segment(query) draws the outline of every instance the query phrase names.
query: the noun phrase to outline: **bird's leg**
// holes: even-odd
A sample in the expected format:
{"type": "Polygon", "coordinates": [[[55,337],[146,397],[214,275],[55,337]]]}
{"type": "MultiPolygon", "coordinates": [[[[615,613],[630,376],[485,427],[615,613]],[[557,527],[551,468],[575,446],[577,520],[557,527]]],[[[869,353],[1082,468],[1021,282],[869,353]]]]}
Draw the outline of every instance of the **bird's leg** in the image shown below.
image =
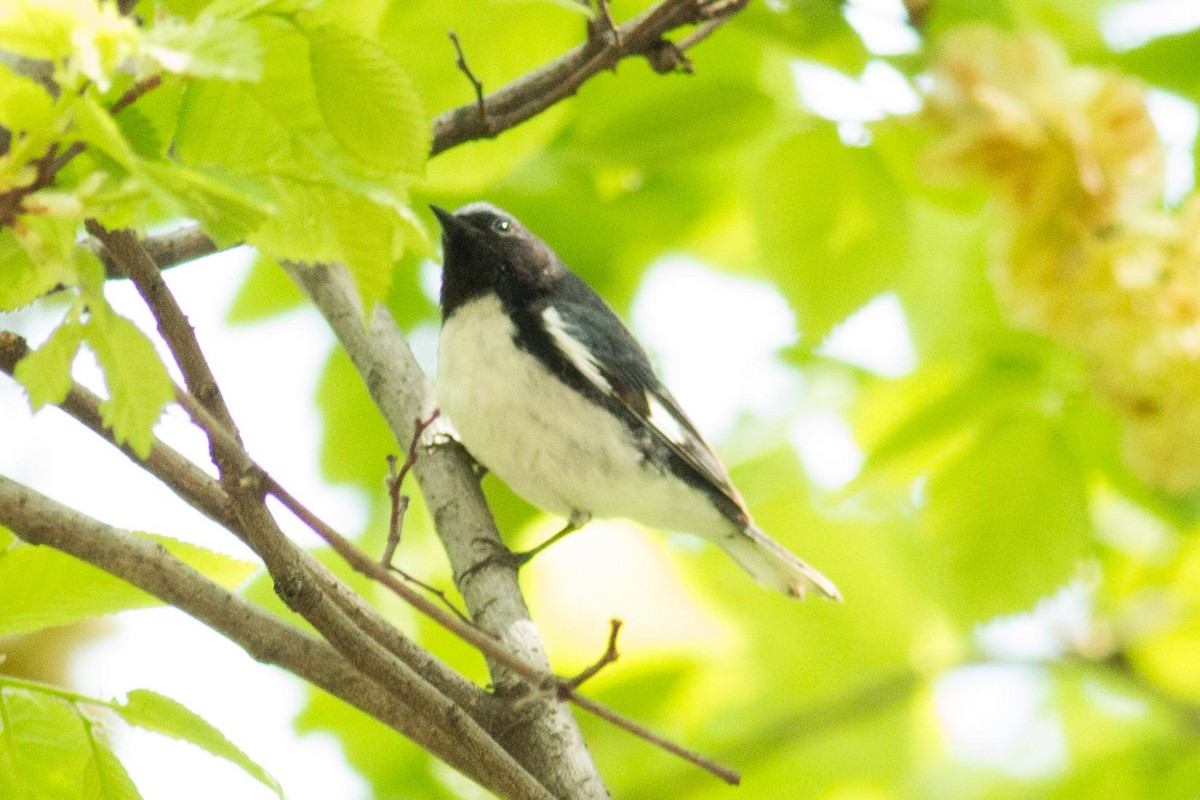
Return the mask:
{"type": "Polygon", "coordinates": [[[585,526],[591,519],[591,514],[588,512],[576,510],[572,514],[563,528],[530,550],[512,554],[518,567],[525,565],[535,556],[562,539],[585,526]]]}

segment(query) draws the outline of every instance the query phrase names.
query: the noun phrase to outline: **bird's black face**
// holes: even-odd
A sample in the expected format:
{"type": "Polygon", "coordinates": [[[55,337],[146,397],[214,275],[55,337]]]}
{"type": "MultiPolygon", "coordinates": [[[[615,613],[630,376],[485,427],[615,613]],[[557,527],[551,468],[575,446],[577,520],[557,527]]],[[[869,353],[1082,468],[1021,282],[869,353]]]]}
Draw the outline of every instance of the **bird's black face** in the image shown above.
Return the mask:
{"type": "Polygon", "coordinates": [[[465,302],[489,292],[496,292],[506,302],[519,302],[548,288],[566,270],[553,250],[511,215],[487,203],[473,203],[459,209],[452,214],[436,206],[431,207],[441,223],[443,230],[444,267],[441,300],[444,319],[465,302]]]}

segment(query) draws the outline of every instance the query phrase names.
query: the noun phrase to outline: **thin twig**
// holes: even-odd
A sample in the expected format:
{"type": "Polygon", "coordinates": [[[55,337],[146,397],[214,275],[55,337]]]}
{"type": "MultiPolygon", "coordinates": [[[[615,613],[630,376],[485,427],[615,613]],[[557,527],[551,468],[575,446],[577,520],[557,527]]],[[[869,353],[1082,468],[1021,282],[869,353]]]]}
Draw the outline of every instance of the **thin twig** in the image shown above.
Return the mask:
{"type": "MultiPolygon", "coordinates": [[[[389,477],[388,486],[391,508],[388,537],[381,563],[386,568],[393,568],[392,562],[402,534],[403,522],[409,503],[409,497],[400,493],[404,480],[416,461],[419,441],[424,432],[440,415],[440,410],[436,410],[426,421],[418,417],[414,421],[414,433],[404,462],[398,472],[389,477]]],[[[395,456],[388,454],[389,471],[395,472],[395,456]]]]}
{"type": "Polygon", "coordinates": [[[453,45],[456,52],[456,65],[473,86],[476,97],[476,103],[481,122],[485,127],[489,124],[482,82],[476,78],[467,63],[461,43],[455,31],[449,30],[448,36],[453,45]]]}
{"type": "MultiPolygon", "coordinates": [[[[611,37],[615,44],[620,45],[620,30],[615,21],[612,14],[609,0],[596,0],[596,12],[594,17],[588,21],[587,30],[589,41],[599,45],[603,45],[605,37],[611,37]]],[[[587,0],[580,0],[586,5],[590,6],[587,0]]]]}
{"type": "MultiPolygon", "coordinates": [[[[397,460],[395,454],[390,453],[385,457],[388,464],[388,477],[387,481],[390,503],[389,528],[388,536],[380,562],[386,568],[390,568],[399,544],[404,520],[409,504],[409,496],[400,494],[400,486],[401,480],[396,468],[397,460]]],[[[409,465],[406,458],[405,466],[409,465]]]]}
{"type": "Polygon", "coordinates": [[[571,678],[562,682],[560,691],[569,691],[574,690],[593,677],[610,664],[616,661],[619,657],[617,646],[617,640],[623,621],[615,618],[610,621],[610,631],[606,649],[596,661],[571,678]]]}
{"type": "Polygon", "coordinates": [[[577,706],[646,741],[712,774],[728,784],[736,786],[740,784],[741,778],[740,773],[696,752],[683,747],[663,737],[646,727],[623,716],[600,704],[573,691],[568,691],[566,697],[577,706]]]}
{"type": "Polygon", "coordinates": [[[732,16],[744,7],[748,0],[664,0],[616,29],[616,35],[607,37],[602,47],[592,38],[556,59],[495,90],[484,98],[487,110],[486,119],[479,114],[480,102],[464,105],[441,114],[435,119],[431,156],[473,139],[490,138],[531,118],[574,93],[590,77],[614,67],[621,59],[632,56],[654,56],[656,70],[670,71],[687,62],[674,62],[667,67],[666,56],[674,54],[661,48],[664,35],[677,28],[706,21],[715,15],[732,16]]]}
{"type": "Polygon", "coordinates": [[[740,11],[748,4],[749,0],[725,0],[725,2],[711,6],[706,9],[707,20],[696,27],[694,31],[680,39],[675,45],[682,54],[694,47],[731,19],[733,15],[740,11]]]}

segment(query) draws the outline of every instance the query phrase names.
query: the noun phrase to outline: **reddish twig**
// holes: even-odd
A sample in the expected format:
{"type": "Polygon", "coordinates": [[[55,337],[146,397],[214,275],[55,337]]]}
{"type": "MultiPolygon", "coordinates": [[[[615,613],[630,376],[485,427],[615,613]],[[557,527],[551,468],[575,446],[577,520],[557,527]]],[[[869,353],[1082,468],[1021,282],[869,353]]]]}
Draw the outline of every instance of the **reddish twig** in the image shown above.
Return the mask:
{"type": "Polygon", "coordinates": [[[615,618],[610,620],[610,631],[607,645],[605,650],[597,661],[584,669],[575,676],[564,681],[560,686],[560,697],[563,692],[573,691],[600,672],[604,668],[618,659],[617,640],[623,621],[615,618]]]}
{"type": "Polygon", "coordinates": [[[414,419],[414,431],[406,457],[398,473],[395,472],[396,459],[394,455],[388,455],[390,476],[388,482],[388,487],[391,504],[388,538],[381,561],[384,568],[392,568],[392,562],[402,534],[403,522],[409,503],[409,497],[400,494],[401,487],[408,473],[416,462],[419,440],[423,433],[440,415],[440,410],[435,410],[427,420],[414,419]]]}

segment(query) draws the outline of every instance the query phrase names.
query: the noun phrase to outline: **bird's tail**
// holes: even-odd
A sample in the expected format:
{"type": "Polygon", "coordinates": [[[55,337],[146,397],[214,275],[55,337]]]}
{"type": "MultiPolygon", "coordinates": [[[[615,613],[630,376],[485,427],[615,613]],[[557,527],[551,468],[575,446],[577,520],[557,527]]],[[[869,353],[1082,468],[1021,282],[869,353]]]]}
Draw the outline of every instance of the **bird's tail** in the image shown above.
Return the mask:
{"type": "Polygon", "coordinates": [[[760,585],[802,599],[808,590],[815,590],[824,597],[838,602],[842,600],[840,592],[830,580],[799,558],[751,523],[741,535],[720,538],[717,543],[760,585]]]}

